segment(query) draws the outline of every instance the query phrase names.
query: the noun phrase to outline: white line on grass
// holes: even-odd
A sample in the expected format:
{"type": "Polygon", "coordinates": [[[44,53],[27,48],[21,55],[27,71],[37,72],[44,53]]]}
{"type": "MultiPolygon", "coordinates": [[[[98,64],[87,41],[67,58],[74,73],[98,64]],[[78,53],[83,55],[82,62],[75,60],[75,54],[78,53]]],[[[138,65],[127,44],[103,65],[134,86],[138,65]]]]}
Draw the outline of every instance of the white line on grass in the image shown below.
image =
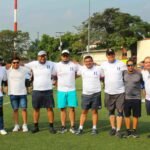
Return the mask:
{"type": "Polygon", "coordinates": [[[9,102],[5,103],[2,105],[7,105],[11,103],[9,102]]]}

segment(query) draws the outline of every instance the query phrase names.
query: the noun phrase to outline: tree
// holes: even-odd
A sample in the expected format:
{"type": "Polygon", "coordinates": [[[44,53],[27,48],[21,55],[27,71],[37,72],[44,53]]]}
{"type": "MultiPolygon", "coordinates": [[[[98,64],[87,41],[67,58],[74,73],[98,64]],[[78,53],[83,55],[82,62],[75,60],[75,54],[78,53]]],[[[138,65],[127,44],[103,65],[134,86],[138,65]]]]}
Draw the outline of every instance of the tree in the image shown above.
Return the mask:
{"type": "Polygon", "coordinates": [[[23,32],[19,31],[18,32],[14,32],[10,30],[4,30],[0,32],[0,55],[6,60],[7,60],[11,58],[14,52],[14,50],[15,50],[19,53],[19,55],[22,55],[23,51],[28,49],[29,41],[29,34],[27,32],[23,32]],[[14,48],[14,42],[16,42],[16,49],[15,49],[14,48]]]}
{"type": "MultiPolygon", "coordinates": [[[[137,41],[142,39],[145,37],[150,37],[150,24],[141,20],[141,18],[137,16],[133,16],[127,13],[120,12],[119,8],[111,8],[107,9],[102,13],[97,12],[96,14],[95,12],[91,18],[91,41],[100,40],[102,44],[101,43],[101,48],[113,48],[117,50],[120,50],[121,47],[124,47],[128,49],[131,49],[133,53],[136,53],[135,48],[136,50],[137,41]]],[[[82,32],[81,30],[82,37],[87,40],[87,34],[88,20],[86,20],[82,25],[82,32]]]]}

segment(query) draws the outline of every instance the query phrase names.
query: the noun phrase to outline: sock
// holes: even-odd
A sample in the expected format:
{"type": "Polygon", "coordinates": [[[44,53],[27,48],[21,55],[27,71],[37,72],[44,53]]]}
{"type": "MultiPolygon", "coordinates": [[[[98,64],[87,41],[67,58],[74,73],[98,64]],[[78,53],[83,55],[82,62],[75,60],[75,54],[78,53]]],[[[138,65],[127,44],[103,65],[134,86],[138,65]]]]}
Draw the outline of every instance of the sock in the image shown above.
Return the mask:
{"type": "Polygon", "coordinates": [[[79,129],[83,130],[83,125],[82,127],[80,124],[79,129]]]}
{"type": "Polygon", "coordinates": [[[117,132],[120,131],[119,127],[118,129],[117,127],[117,132]]]}
{"type": "Polygon", "coordinates": [[[93,124],[93,129],[97,129],[95,124],[94,126],[93,124]]]}
{"type": "Polygon", "coordinates": [[[53,127],[53,123],[49,123],[49,125],[52,129],[53,127]]]}
{"type": "Polygon", "coordinates": [[[38,123],[34,123],[34,126],[37,127],[38,127],[38,123]]]}
{"type": "Polygon", "coordinates": [[[116,130],[115,126],[114,128],[113,126],[112,129],[116,130]]]}

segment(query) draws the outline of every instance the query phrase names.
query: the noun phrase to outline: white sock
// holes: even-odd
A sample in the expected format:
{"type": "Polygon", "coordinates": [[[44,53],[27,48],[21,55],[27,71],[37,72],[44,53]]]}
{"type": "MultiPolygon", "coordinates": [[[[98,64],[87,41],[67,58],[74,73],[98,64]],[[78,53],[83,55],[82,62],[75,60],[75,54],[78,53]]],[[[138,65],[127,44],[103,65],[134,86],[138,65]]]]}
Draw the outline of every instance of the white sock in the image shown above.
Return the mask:
{"type": "Polygon", "coordinates": [[[117,127],[117,132],[120,131],[119,127],[118,129],[117,127]]]}
{"type": "Polygon", "coordinates": [[[82,127],[80,124],[79,129],[83,130],[83,125],[82,127]]]}
{"type": "Polygon", "coordinates": [[[97,129],[96,125],[93,125],[93,129],[97,129]]]}

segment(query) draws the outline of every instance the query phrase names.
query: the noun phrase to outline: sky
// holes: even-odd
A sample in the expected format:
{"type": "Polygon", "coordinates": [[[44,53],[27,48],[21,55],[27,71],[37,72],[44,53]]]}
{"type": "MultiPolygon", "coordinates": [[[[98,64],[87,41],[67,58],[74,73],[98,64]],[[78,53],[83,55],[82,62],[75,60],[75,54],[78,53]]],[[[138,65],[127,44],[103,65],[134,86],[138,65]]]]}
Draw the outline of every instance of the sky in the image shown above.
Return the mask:
{"type": "MultiPolygon", "coordinates": [[[[76,26],[80,26],[84,20],[85,21],[88,18],[89,14],[89,0],[18,0],[18,30],[21,30],[25,32],[29,32],[30,34],[31,39],[33,39],[37,38],[38,32],[40,36],[43,34],[47,34],[53,36],[57,36],[57,32],[74,32],[76,31],[74,27],[76,26]]],[[[90,0],[91,7],[90,8],[91,14],[95,13],[96,12],[103,12],[105,9],[110,8],[120,8],[120,11],[124,12],[129,13],[132,15],[137,15],[141,17],[143,21],[149,22],[150,24],[150,0],[90,0]]],[[[14,4],[14,0],[0,0],[0,31],[6,29],[13,30],[13,22],[14,18],[13,14],[14,4]]]]}

